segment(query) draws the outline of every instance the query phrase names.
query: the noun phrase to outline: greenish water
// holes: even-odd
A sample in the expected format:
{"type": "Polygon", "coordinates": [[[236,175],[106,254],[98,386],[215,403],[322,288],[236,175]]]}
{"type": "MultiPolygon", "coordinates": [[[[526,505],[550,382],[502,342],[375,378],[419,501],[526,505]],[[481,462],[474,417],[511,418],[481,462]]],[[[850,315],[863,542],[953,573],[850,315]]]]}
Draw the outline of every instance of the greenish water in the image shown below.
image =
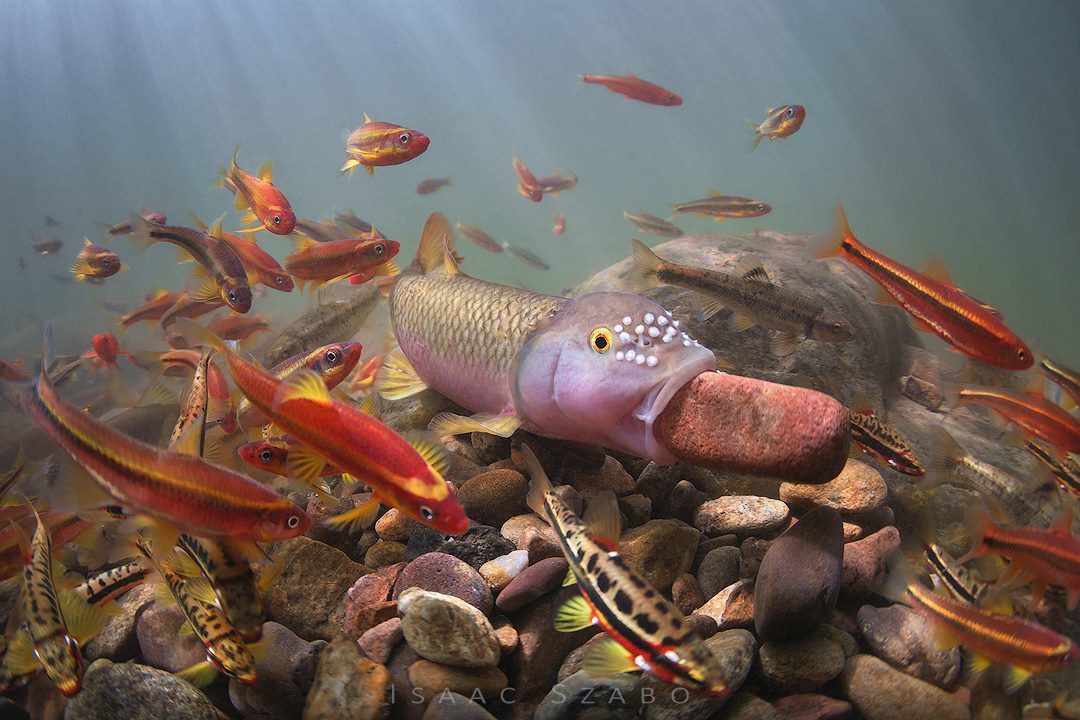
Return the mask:
{"type": "MultiPolygon", "coordinates": [[[[117,222],[144,203],[185,224],[190,210],[210,219],[230,208],[226,228],[238,225],[228,192],[209,187],[238,142],[241,165],[251,171],[267,158],[299,217],[316,217],[351,208],[412,250],[424,218],[433,210],[535,251],[553,266],[543,274],[510,257],[464,246],[469,273],[556,292],[629,253],[630,226],[620,215],[625,208],[666,216],[670,203],[701,197],[711,188],[766,201],[776,209],[764,219],[725,222],[679,220],[685,230],[741,233],[763,228],[824,233],[838,199],[846,205],[854,230],[868,245],[912,266],[937,251],[961,286],[1002,310],[1010,324],[1030,345],[1080,366],[1076,279],[1080,274],[1080,85],[1080,5],[1070,2],[959,1],[873,2],[411,2],[1,2],[0,7],[0,205],[7,250],[0,277],[5,332],[36,326],[8,337],[4,354],[33,353],[39,318],[60,318],[61,346],[82,347],[116,317],[96,306],[103,298],[136,304],[149,287],[182,287],[187,277],[165,247],[134,256],[126,239],[111,243],[133,267],[100,287],[60,284],[84,234],[100,238],[97,222],[117,222]],[[365,114],[421,130],[433,139],[428,153],[405,165],[339,178],[345,135],[365,114]],[[686,104],[672,109],[634,103],[576,80],[581,73],[637,74],[682,94],[686,104]],[[510,157],[516,154],[539,174],[574,170],[581,180],[578,189],[535,205],[517,195],[510,157]],[[806,105],[808,118],[797,136],[749,151],[748,119],[761,120],[767,107],[786,103],[806,105]],[[38,257],[29,252],[27,231],[58,235],[66,244],[60,256],[38,257]],[[423,198],[413,188],[427,176],[452,176],[454,186],[423,198]],[[566,213],[568,230],[561,238],[550,232],[555,211],[566,213]],[[45,229],[45,213],[63,222],[45,229]]],[[[255,310],[289,320],[307,301],[297,293],[256,300],[255,310]]],[[[287,240],[260,233],[260,243],[280,259],[290,251],[287,240]]]]}

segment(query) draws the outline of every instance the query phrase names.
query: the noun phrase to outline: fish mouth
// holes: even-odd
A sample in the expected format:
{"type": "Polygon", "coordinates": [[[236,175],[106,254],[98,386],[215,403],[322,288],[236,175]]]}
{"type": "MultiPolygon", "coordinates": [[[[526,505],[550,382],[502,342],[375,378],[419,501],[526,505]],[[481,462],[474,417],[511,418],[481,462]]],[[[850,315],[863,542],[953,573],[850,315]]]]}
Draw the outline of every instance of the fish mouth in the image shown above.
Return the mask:
{"type": "Polygon", "coordinates": [[[677,368],[651,390],[632,412],[634,418],[644,423],[644,440],[648,457],[664,464],[675,463],[678,459],[669,450],[656,439],[653,428],[655,420],[662,413],[673,396],[694,378],[704,372],[714,371],[716,367],[715,357],[708,355],[685,362],[677,368]]]}

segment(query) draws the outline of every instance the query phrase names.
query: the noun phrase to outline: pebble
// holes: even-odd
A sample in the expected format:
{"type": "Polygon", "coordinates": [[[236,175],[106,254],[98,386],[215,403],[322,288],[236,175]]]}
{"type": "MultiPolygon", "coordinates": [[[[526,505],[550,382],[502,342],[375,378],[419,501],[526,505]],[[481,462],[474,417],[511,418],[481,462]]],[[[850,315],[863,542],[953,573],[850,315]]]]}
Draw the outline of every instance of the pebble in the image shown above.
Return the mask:
{"type": "Polygon", "coordinates": [[[968,708],[961,699],[931,684],[905,674],[872,655],[860,654],[848,659],[840,679],[840,685],[847,698],[867,720],[924,720],[929,717],[938,720],[968,720],[970,716],[968,708]]]}
{"type": "Polygon", "coordinates": [[[634,492],[649,498],[654,507],[665,499],[679,479],[680,465],[661,465],[651,461],[640,473],[635,482],[634,492]]]}
{"type": "Polygon", "coordinates": [[[320,657],[314,681],[307,695],[303,712],[303,720],[373,720],[385,717],[387,694],[391,686],[391,677],[386,667],[365,657],[356,643],[345,636],[338,636],[328,644],[320,657]]]}
{"type": "Polygon", "coordinates": [[[605,632],[597,632],[582,644],[570,651],[563,659],[556,676],[556,680],[559,684],[582,669],[585,657],[599,643],[610,637],[605,632]]]}
{"type": "Polygon", "coordinates": [[[504,589],[510,582],[528,566],[528,552],[523,550],[515,550],[507,554],[500,556],[481,565],[478,571],[494,594],[504,589]]]}
{"type": "Polygon", "coordinates": [[[369,571],[364,565],[352,561],[341,551],[305,537],[301,536],[275,545],[273,553],[283,564],[283,570],[265,595],[267,617],[284,625],[301,637],[308,640],[321,639],[330,640],[338,635],[343,617],[346,591],[361,576],[369,571]]]}
{"type": "Polygon", "coordinates": [[[871,466],[856,459],[849,459],[841,472],[836,478],[821,484],[800,484],[784,482],[780,485],[780,499],[797,512],[819,506],[830,507],[844,514],[869,513],[876,510],[884,504],[888,495],[888,488],[880,473],[871,466]]]}
{"type": "Polygon", "coordinates": [[[753,579],[757,576],[762,561],[772,541],[760,538],[748,537],[739,545],[741,559],[740,566],[740,577],[753,579]]]}
{"type": "Polygon", "coordinates": [[[421,720],[495,720],[494,716],[478,704],[466,697],[454,692],[447,692],[438,696],[429,703],[423,715],[421,720]]]}
{"type": "Polygon", "coordinates": [[[773,704],[777,710],[787,715],[790,720],[846,720],[852,716],[853,709],[850,703],[823,695],[813,694],[795,694],[776,700],[773,704]]]}
{"type": "Polygon", "coordinates": [[[853,656],[859,652],[859,644],[855,637],[849,633],[828,623],[822,623],[815,632],[815,635],[820,635],[828,639],[841,647],[845,655],[845,658],[853,656]]]}
{"type": "Polygon", "coordinates": [[[684,573],[675,579],[672,585],[672,598],[673,602],[683,615],[689,615],[702,606],[706,600],[703,591],[694,575],[690,573],[684,573]]]}
{"type": "Polygon", "coordinates": [[[707,601],[693,614],[699,614],[707,616],[713,619],[720,630],[725,630],[735,628],[748,628],[754,626],[754,607],[753,603],[754,587],[754,581],[747,579],[742,579],[723,589],[707,601]]]}
{"type": "Polygon", "coordinates": [[[446,553],[432,552],[421,556],[406,565],[395,582],[392,599],[399,599],[404,592],[411,588],[418,588],[456,597],[478,609],[483,615],[490,615],[493,608],[493,600],[490,588],[479,572],[463,561],[446,553]]]}
{"type": "Polygon", "coordinates": [[[396,604],[389,599],[394,585],[406,563],[399,563],[394,565],[382,567],[373,572],[359,578],[346,592],[343,631],[352,638],[357,639],[367,630],[385,620],[386,608],[388,604],[392,615],[396,604]]]}
{"type": "Polygon", "coordinates": [[[702,504],[709,500],[709,496],[687,480],[679,480],[664,499],[656,505],[656,516],[660,518],[675,518],[689,523],[693,522],[695,513],[702,504]]]}
{"type": "Polygon", "coordinates": [[[763,558],[755,581],[754,602],[755,629],[762,640],[786,639],[810,633],[831,614],[838,597],[844,550],[840,514],[829,506],[819,506],[805,514],[795,525],[771,543],[763,558]]]}
{"type": "Polygon", "coordinates": [[[306,694],[313,681],[319,657],[327,643],[322,640],[308,641],[301,638],[279,623],[268,621],[263,624],[262,640],[264,652],[256,653],[256,666],[259,678],[266,674],[277,676],[294,685],[301,695],[306,694]]]}
{"type": "Polygon", "coordinates": [[[518,610],[542,596],[560,587],[567,573],[569,565],[563,557],[546,558],[526,568],[507,585],[497,597],[495,604],[500,611],[509,613],[518,610]]]}
{"type": "Polygon", "coordinates": [[[700,590],[704,597],[711,598],[722,589],[730,585],[739,579],[741,554],[739,548],[730,546],[722,546],[711,551],[703,558],[698,567],[696,577],[700,590]]]}
{"type": "Polygon", "coordinates": [[[104,628],[81,649],[87,661],[104,658],[117,662],[123,662],[135,658],[139,647],[136,632],[136,622],[143,609],[150,606],[154,601],[155,586],[145,583],[123,595],[117,602],[123,613],[109,618],[104,628]]]}
{"type": "Polygon", "coordinates": [[[228,701],[246,718],[257,718],[261,720],[300,720],[304,701],[304,696],[296,685],[287,678],[274,672],[259,669],[254,684],[243,684],[231,678],[228,684],[228,701]]]}
{"type": "Polygon", "coordinates": [[[366,552],[364,556],[364,565],[373,570],[382,567],[396,564],[404,560],[405,550],[405,545],[399,542],[393,541],[380,541],[371,546],[366,552]]]}
{"type": "MultiPolygon", "coordinates": [[[[645,674],[642,679],[642,689],[652,692],[654,700],[646,705],[644,716],[647,720],[695,720],[709,717],[725,704],[725,698],[698,695],[663,682],[654,676],[645,674]]],[[[731,691],[736,691],[743,685],[753,665],[757,643],[752,634],[744,630],[730,630],[719,633],[704,641],[706,648],[712,652],[719,662],[724,676],[731,691]]]]}
{"type": "Polygon", "coordinates": [[[350,527],[337,528],[327,525],[323,522],[329,518],[352,509],[371,499],[371,493],[357,493],[338,500],[330,500],[326,503],[316,495],[301,494],[301,497],[294,500],[303,506],[306,502],[306,510],[312,521],[312,525],[305,535],[308,538],[338,549],[350,556],[355,562],[363,559],[363,553],[353,556],[357,543],[357,538],[367,531],[350,527]]]}
{"type": "Polygon", "coordinates": [[[882,608],[865,605],[858,610],[857,621],[862,635],[873,654],[906,673],[947,690],[953,689],[961,675],[962,659],[960,648],[955,647],[942,651],[934,649],[932,627],[923,616],[902,605],[897,604],[882,608]]]}
{"type": "Polygon", "coordinates": [[[559,485],[554,487],[552,491],[556,497],[564,503],[578,517],[582,516],[584,509],[584,499],[578,491],[573,487],[569,485],[559,485]]]}
{"type": "Polygon", "coordinates": [[[520,472],[510,469],[496,469],[484,472],[465,481],[457,491],[458,499],[469,518],[485,525],[500,526],[512,516],[527,511],[525,500],[530,484],[520,472]]]}
{"type": "Polygon", "coordinates": [[[536,709],[533,720],[562,720],[570,718],[591,718],[609,720],[632,720],[639,717],[641,709],[640,693],[636,691],[642,680],[639,673],[622,673],[607,677],[587,674],[583,671],[577,671],[553,686],[536,709]]]}
{"type": "Polygon", "coordinates": [[[690,569],[700,537],[697,530],[676,520],[662,519],[650,521],[639,527],[631,529],[623,533],[619,547],[620,554],[630,569],[657,590],[666,594],[670,589],[674,579],[690,569]]]}
{"type": "Polygon", "coordinates": [[[730,533],[742,536],[767,534],[783,526],[787,521],[789,514],[788,506],[780,500],[754,496],[724,496],[706,502],[697,509],[694,518],[694,526],[711,537],[730,533]]]}
{"type": "Polygon", "coordinates": [[[519,638],[518,633],[509,619],[503,616],[498,616],[492,619],[492,623],[500,648],[500,655],[504,658],[516,650],[519,644],[519,638]]]}
{"type": "Polygon", "coordinates": [[[764,687],[778,694],[808,692],[817,689],[837,676],[844,668],[846,659],[841,646],[819,636],[809,638],[786,640],[769,640],[762,645],[759,652],[759,671],[764,687]]]}
{"type": "Polygon", "coordinates": [[[93,662],[86,670],[81,691],[67,702],[64,712],[65,720],[99,720],[103,718],[123,718],[127,720],[160,720],[167,716],[169,720],[220,720],[225,717],[202,692],[168,672],[134,663],[115,664],[105,658],[93,662]],[[162,714],[167,707],[167,715],[162,714]]]}
{"type": "Polygon", "coordinates": [[[719,547],[730,546],[739,547],[740,544],[737,536],[733,534],[727,534],[715,537],[707,537],[703,536],[699,543],[698,548],[695,554],[694,566],[700,565],[700,563],[709,552],[719,547]]]}
{"type": "Polygon", "coordinates": [[[648,522],[652,514],[652,504],[648,497],[640,494],[631,494],[618,499],[618,506],[620,511],[626,518],[624,526],[628,528],[636,527],[648,522]]]}
{"type": "MultiPolygon", "coordinates": [[[[472,567],[477,569],[487,562],[500,556],[507,554],[515,549],[514,545],[500,534],[497,528],[487,525],[477,525],[472,526],[464,534],[454,537],[448,537],[434,547],[432,551],[447,554],[458,558],[472,567]]],[[[409,557],[407,553],[407,559],[413,559],[417,556],[409,557]]]]}
{"type": "Polygon", "coordinates": [[[446,664],[475,668],[496,665],[500,656],[500,646],[493,627],[484,614],[474,606],[457,597],[419,588],[408,588],[398,598],[398,611],[405,640],[414,651],[423,658],[446,664]]]}
{"type": "Polygon", "coordinates": [[[153,603],[142,611],[136,623],[136,634],[143,662],[150,666],[170,672],[178,672],[204,660],[207,652],[201,641],[192,633],[180,633],[186,621],[182,612],[177,605],[164,605],[153,603]]]}
{"type": "MultiPolygon", "coordinates": [[[[973,679],[970,684],[972,720],[1012,720],[1023,716],[1024,694],[1020,692],[1008,693],[1004,688],[1004,666],[993,666],[973,679]]],[[[1070,714],[1067,708],[1061,707],[1066,702],[1064,698],[1057,698],[1060,703],[1058,710],[1058,717],[1069,718],[1079,717],[1074,711],[1080,709],[1080,701],[1073,699],[1073,712],[1070,714]]]]}
{"type": "Polygon", "coordinates": [[[480,464],[487,465],[504,459],[510,456],[511,444],[510,438],[505,438],[487,433],[473,432],[471,436],[471,442],[480,464]]]}
{"type": "Polygon", "coordinates": [[[894,526],[888,526],[862,539],[844,545],[843,566],[841,580],[841,594],[849,598],[856,599],[868,596],[877,589],[887,569],[887,560],[900,546],[900,534],[894,526]]]}
{"type": "Polygon", "coordinates": [[[790,720],[787,715],[780,711],[772,704],[757,696],[745,691],[741,691],[733,695],[717,714],[709,720],[790,720]]]}
{"type": "Polygon", "coordinates": [[[389,659],[393,650],[402,640],[404,636],[400,618],[394,616],[365,631],[359,638],[358,643],[365,655],[373,661],[385,664],[389,659]]]}
{"type": "Polygon", "coordinates": [[[482,668],[465,668],[446,665],[421,658],[408,667],[408,675],[410,682],[427,703],[447,690],[490,702],[498,699],[499,693],[509,684],[506,676],[496,665],[482,668]]]}
{"type": "Polygon", "coordinates": [[[545,520],[534,514],[513,516],[503,524],[500,531],[503,537],[512,542],[517,549],[527,550],[530,563],[535,563],[542,559],[550,557],[562,557],[555,532],[545,520]]]}
{"type": "Polygon", "coordinates": [[[614,457],[605,456],[603,465],[596,469],[582,469],[572,466],[568,466],[563,478],[563,482],[574,487],[584,497],[586,505],[598,493],[603,490],[611,490],[618,496],[628,495],[634,492],[635,480],[614,457]]]}

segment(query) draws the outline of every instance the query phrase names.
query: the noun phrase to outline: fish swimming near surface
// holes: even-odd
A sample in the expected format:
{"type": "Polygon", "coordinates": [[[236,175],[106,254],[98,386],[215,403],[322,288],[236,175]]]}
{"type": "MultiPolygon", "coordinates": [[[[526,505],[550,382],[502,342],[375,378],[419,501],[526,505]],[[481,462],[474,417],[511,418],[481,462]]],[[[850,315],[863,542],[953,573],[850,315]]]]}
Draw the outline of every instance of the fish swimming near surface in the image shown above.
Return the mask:
{"type": "Polygon", "coordinates": [[[554,493],[546,474],[527,445],[520,448],[531,479],[528,504],[539,515],[547,520],[554,530],[558,545],[569,564],[568,580],[576,581],[580,594],[562,605],[555,617],[556,630],[572,633],[598,624],[610,637],[587,653],[582,667],[586,673],[603,676],[632,671],[643,671],[703,695],[726,698],[732,691],[719,662],[690,627],[679,610],[631,569],[617,551],[621,531],[619,511],[612,491],[602,491],[592,501],[583,521],[554,493]]]}
{"type": "Polygon", "coordinates": [[[480,247],[491,252],[502,253],[504,249],[502,245],[485,232],[478,227],[457,223],[456,227],[463,237],[480,247]]]}
{"type": "Polygon", "coordinates": [[[1063,459],[1067,453],[1080,453],[1080,420],[1060,407],[1036,393],[1015,391],[996,387],[967,387],[957,390],[956,405],[973,404],[989,407],[1005,422],[1012,422],[1026,439],[1040,439],[1054,448],[1054,458],[1063,459]]]}
{"type": "Polygon", "coordinates": [[[1069,530],[1072,519],[1071,505],[1066,507],[1052,527],[1044,528],[1016,526],[1008,527],[994,523],[984,509],[976,510],[970,519],[972,540],[971,550],[959,562],[964,562],[984,554],[994,554],[1008,559],[1010,563],[1000,582],[1006,582],[1014,578],[1032,582],[1036,605],[1040,602],[1048,586],[1063,587],[1067,594],[1067,607],[1072,611],[1080,602],[1080,537],[1072,536],[1069,530]]]}
{"type": "Polygon", "coordinates": [[[754,133],[751,150],[756,149],[762,139],[774,140],[789,137],[800,129],[805,119],[806,113],[805,108],[800,105],[783,105],[776,108],[767,108],[766,117],[760,124],[748,121],[754,133]]]}
{"type": "MultiPolygon", "coordinates": [[[[116,430],[73,405],[58,394],[45,373],[28,385],[15,387],[13,394],[34,423],[89,475],[71,474],[54,490],[55,500],[78,508],[119,506],[140,517],[137,523],[148,528],[167,548],[180,531],[200,536],[219,536],[250,543],[287,539],[303,533],[310,525],[310,517],[293,503],[245,475],[195,457],[155,447],[116,430]]],[[[51,328],[46,326],[42,367],[51,365],[51,328]]]]}
{"type": "Polygon", "coordinates": [[[769,204],[743,197],[725,195],[716,190],[710,190],[708,197],[683,203],[673,204],[673,211],[677,214],[694,214],[700,218],[711,217],[717,221],[723,221],[727,219],[737,219],[759,217],[770,213],[772,208],[769,204]]]}
{"type": "Polygon", "coordinates": [[[860,398],[856,406],[850,409],[851,439],[864,453],[901,473],[912,476],[923,476],[926,471],[920,462],[911,443],[898,432],[876,416],[868,398],[864,397],[860,398]]]}
{"type": "Polygon", "coordinates": [[[944,650],[959,644],[971,652],[971,672],[978,674],[992,664],[1006,665],[1005,688],[1010,693],[1020,688],[1034,674],[1056,670],[1080,660],[1080,648],[1070,639],[1034,622],[1009,614],[998,613],[930,591],[919,583],[909,580],[903,573],[894,570],[886,580],[884,588],[878,592],[889,598],[905,604],[929,621],[932,627],[935,649],[944,650]]]}
{"type": "Polygon", "coordinates": [[[70,270],[77,281],[86,281],[90,279],[104,279],[126,269],[126,266],[122,263],[117,255],[105,248],[93,244],[88,238],[84,238],[83,246],[70,270]]]}
{"type": "Polygon", "coordinates": [[[389,300],[391,322],[400,349],[390,353],[376,384],[384,398],[400,399],[430,387],[476,414],[471,417],[440,413],[430,427],[443,435],[483,431],[507,437],[520,427],[540,434],[598,444],[662,462],[674,462],[675,458],[653,434],[653,424],[674,394],[698,374],[716,369],[716,356],[679,329],[679,321],[657,303],[640,296],[622,293],[593,293],[572,299],[540,294],[471,277],[462,273],[453,260],[453,232],[445,217],[436,212],[425,224],[415,262],[396,281],[389,300]]]}
{"type": "Polygon", "coordinates": [[[621,94],[630,99],[649,104],[665,106],[680,106],[683,102],[682,98],[677,94],[656,84],[640,79],[634,75],[622,76],[583,74],[579,77],[583,84],[593,84],[600,85],[616,93],[621,94]]]}
{"type": "Polygon", "coordinates": [[[326,242],[318,242],[301,234],[293,237],[295,252],[284,259],[284,265],[302,290],[309,281],[313,290],[325,283],[332,283],[350,276],[364,273],[387,263],[398,253],[400,246],[397,241],[386,239],[373,240],[343,239],[326,242]]]}
{"type": "Polygon", "coordinates": [[[746,259],[730,273],[676,264],[662,259],[640,241],[633,239],[634,274],[631,281],[645,287],[668,284],[699,292],[709,299],[700,309],[700,318],[707,319],[726,306],[733,311],[733,326],[740,331],[757,324],[780,332],[772,341],[774,355],[789,355],[803,339],[830,342],[845,342],[854,338],[850,325],[815,300],[773,283],[765,269],[755,259],[746,259]]]}
{"type": "Polygon", "coordinates": [[[431,194],[445,187],[452,185],[452,178],[426,178],[419,183],[416,188],[417,195],[426,195],[431,194]]]}
{"type": "Polygon", "coordinates": [[[187,293],[194,302],[203,302],[217,298],[239,313],[246,313],[251,307],[252,295],[245,268],[234,250],[221,239],[191,228],[179,226],[163,226],[154,224],[138,215],[132,214],[131,221],[133,229],[130,238],[137,248],[145,249],[156,243],[170,243],[176,245],[186,256],[190,256],[196,264],[193,276],[198,285],[187,293]]]}
{"type": "Polygon", "coordinates": [[[285,328],[264,355],[264,365],[273,366],[283,361],[327,344],[351,340],[375,307],[379,298],[379,292],[373,287],[367,285],[338,298],[321,301],[285,328]]]}
{"type": "Polygon", "coordinates": [[[834,236],[816,251],[818,257],[841,256],[866,273],[884,288],[885,293],[877,298],[880,302],[896,302],[914,318],[916,329],[934,333],[959,351],[994,366],[1011,370],[1024,370],[1030,368],[1034,361],[1031,351],[1003,322],[1001,314],[995,309],[969,295],[955,285],[938,259],[932,258],[924,272],[918,272],[871,249],[858,240],[851,231],[843,207],[838,206],[834,236]]]}
{"type": "Polygon", "coordinates": [[[642,211],[634,214],[624,210],[623,217],[633,224],[637,229],[649,234],[672,239],[680,237],[684,234],[683,230],[677,226],[665,220],[642,211]]]}
{"type": "Polygon", "coordinates": [[[192,219],[195,227],[224,242],[235,252],[247,272],[250,286],[257,284],[282,292],[291,292],[294,287],[293,280],[271,255],[258,245],[252,235],[244,237],[222,231],[222,222],[220,218],[209,228],[198,216],[192,213],[192,219]]]}
{"type": "Polygon", "coordinates": [[[365,113],[364,123],[350,134],[346,141],[346,153],[349,157],[340,169],[340,173],[352,172],[357,166],[363,166],[369,175],[373,175],[375,167],[398,165],[409,161],[424,153],[430,145],[430,138],[420,132],[391,123],[373,121],[365,113]]]}
{"type": "Polygon", "coordinates": [[[278,235],[287,235],[293,232],[295,225],[295,215],[287,198],[273,183],[273,171],[270,161],[266,161],[254,176],[242,170],[237,163],[239,146],[234,152],[230,166],[227,170],[223,167],[219,168],[220,180],[217,186],[227,189],[234,193],[234,205],[236,209],[246,211],[242,218],[242,223],[251,227],[245,228],[240,232],[255,232],[261,228],[278,235]]]}

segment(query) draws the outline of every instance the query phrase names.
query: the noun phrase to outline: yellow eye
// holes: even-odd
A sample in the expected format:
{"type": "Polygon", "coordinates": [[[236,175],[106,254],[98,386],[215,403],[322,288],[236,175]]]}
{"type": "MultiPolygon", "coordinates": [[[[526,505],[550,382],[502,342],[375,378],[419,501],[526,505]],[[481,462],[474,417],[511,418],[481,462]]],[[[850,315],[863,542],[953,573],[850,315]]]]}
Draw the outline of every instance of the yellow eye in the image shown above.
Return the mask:
{"type": "Polygon", "coordinates": [[[597,353],[604,354],[610,349],[612,341],[612,333],[607,327],[600,327],[593,330],[590,336],[589,342],[592,349],[597,353]]]}

